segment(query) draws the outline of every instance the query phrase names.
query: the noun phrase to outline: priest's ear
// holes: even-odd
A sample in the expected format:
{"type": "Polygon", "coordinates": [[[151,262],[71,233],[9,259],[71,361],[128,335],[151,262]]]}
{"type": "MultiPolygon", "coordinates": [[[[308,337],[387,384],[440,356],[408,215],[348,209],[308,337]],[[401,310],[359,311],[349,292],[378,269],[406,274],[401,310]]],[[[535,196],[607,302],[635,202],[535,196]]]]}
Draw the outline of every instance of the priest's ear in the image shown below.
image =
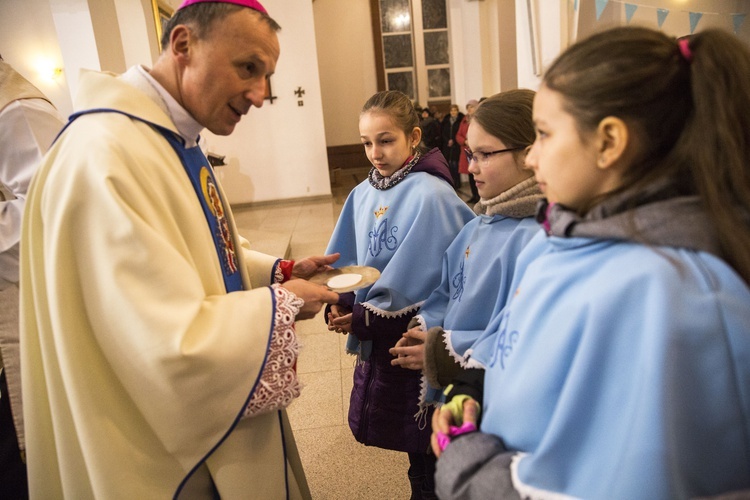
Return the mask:
{"type": "Polygon", "coordinates": [[[191,28],[184,24],[177,24],[172,30],[170,34],[168,47],[166,47],[165,51],[169,51],[173,56],[177,57],[178,61],[184,64],[189,60],[192,43],[194,42],[194,38],[191,28]]]}

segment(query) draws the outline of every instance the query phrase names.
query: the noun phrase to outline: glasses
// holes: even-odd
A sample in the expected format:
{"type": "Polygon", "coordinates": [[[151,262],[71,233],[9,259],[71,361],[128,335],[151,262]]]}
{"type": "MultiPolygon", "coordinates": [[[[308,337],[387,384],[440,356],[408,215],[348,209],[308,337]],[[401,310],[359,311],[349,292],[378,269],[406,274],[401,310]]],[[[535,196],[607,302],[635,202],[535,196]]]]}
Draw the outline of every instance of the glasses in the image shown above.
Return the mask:
{"type": "Polygon", "coordinates": [[[509,148],[495,151],[487,152],[473,152],[467,148],[464,149],[464,153],[468,162],[475,161],[483,165],[487,164],[491,156],[502,153],[520,150],[526,148],[526,146],[520,146],[522,147],[509,148]]]}

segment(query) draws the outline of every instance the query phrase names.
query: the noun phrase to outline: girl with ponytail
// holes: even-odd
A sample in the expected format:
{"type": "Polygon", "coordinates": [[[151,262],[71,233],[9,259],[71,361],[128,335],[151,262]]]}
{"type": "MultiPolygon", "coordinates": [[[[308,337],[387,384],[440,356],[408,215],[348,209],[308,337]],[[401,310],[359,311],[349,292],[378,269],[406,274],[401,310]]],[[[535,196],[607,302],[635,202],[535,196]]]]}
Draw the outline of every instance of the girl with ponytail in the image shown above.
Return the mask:
{"type": "Polygon", "coordinates": [[[480,413],[479,432],[464,435],[448,444],[437,463],[436,490],[440,498],[558,498],[659,499],[706,497],[731,492],[750,494],[750,78],[750,49],[730,33],[711,29],[678,41],[650,28],[624,27],[601,32],[570,47],[548,69],[535,99],[533,114],[537,137],[526,159],[546,197],[536,216],[544,229],[518,256],[512,295],[472,347],[470,360],[486,370],[481,402],[468,397],[435,413],[433,443],[463,419],[476,424],[480,413]]]}

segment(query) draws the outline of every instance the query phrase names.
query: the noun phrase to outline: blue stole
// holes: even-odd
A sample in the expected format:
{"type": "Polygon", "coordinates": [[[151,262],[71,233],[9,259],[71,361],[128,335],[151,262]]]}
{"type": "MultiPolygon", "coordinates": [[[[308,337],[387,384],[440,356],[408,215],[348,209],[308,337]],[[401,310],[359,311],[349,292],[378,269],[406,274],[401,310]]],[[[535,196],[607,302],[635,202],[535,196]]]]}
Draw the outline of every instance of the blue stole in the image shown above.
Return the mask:
{"type": "Polygon", "coordinates": [[[138,117],[119,110],[107,108],[98,108],[81,111],[71,115],[68,122],[58,135],[58,138],[73,121],[82,115],[103,112],[112,112],[121,114],[150,125],[166,139],[175,151],[186,171],[200,203],[216,247],[217,254],[221,267],[226,290],[228,292],[243,290],[242,279],[232,231],[227,218],[226,205],[220,194],[213,170],[199,146],[185,148],[183,139],[177,134],[170,130],[138,117]]]}

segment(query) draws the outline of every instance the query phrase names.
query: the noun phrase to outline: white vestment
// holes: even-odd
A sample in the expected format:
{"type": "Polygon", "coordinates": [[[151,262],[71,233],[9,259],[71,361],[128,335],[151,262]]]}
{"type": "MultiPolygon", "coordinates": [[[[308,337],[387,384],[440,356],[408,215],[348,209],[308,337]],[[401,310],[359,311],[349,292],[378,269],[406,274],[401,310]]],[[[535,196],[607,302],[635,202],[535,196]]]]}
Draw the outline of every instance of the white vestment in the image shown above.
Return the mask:
{"type": "MultiPolygon", "coordinates": [[[[203,498],[210,495],[211,479],[222,498],[288,498],[309,496],[290,429],[282,432],[283,410],[240,420],[266,361],[272,329],[295,318],[280,317],[271,284],[277,259],[251,251],[246,240],[239,238],[229,209],[227,215],[235,240],[245,290],[227,294],[214,241],[193,188],[179,159],[164,137],[147,124],[115,112],[84,115],[73,122],[48,152],[30,189],[23,229],[21,264],[21,345],[30,492],[33,498],[203,498]]],[[[90,72],[82,75],[76,109],[115,108],[178,133],[163,104],[113,75],[90,72]]]]}

